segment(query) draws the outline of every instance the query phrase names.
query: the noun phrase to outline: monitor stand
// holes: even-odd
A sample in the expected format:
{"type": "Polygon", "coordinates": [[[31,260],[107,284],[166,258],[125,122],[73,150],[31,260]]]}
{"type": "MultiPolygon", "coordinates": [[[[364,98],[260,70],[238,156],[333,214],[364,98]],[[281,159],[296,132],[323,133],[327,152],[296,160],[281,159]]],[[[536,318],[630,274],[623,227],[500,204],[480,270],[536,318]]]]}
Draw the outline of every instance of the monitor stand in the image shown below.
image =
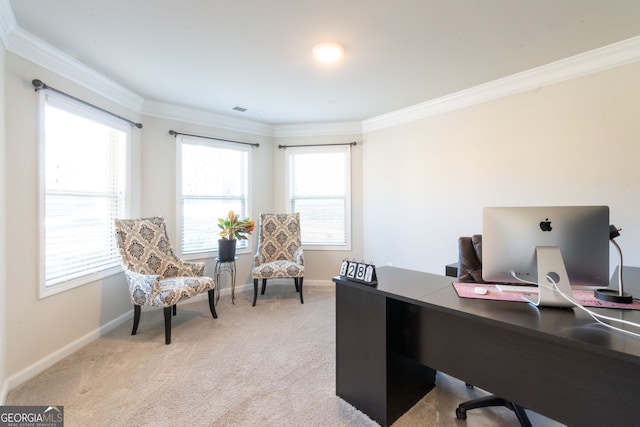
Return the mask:
{"type": "Polygon", "coordinates": [[[529,297],[524,295],[525,299],[537,306],[564,307],[573,307],[574,305],[553,289],[553,284],[547,278],[548,275],[554,280],[559,290],[570,297],[574,296],[573,295],[565,265],[561,253],[560,248],[556,246],[538,246],[536,249],[538,282],[544,285],[538,287],[538,295],[529,297]]]}

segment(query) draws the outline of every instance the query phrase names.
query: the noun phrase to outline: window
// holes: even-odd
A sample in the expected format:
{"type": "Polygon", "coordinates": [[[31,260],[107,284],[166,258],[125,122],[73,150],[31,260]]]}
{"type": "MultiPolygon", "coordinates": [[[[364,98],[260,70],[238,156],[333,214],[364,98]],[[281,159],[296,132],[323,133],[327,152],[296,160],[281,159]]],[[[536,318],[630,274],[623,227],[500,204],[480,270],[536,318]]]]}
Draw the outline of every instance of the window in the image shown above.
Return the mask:
{"type": "MultiPolygon", "coordinates": [[[[178,135],[178,218],[180,247],[183,255],[202,253],[217,251],[217,241],[219,237],[218,218],[226,216],[229,210],[233,210],[240,217],[248,216],[249,209],[248,203],[250,147],[203,138],[178,135]]],[[[238,240],[237,249],[249,248],[246,240],[238,240]]]]}
{"type": "Polygon", "coordinates": [[[350,146],[322,146],[318,147],[287,147],[287,199],[290,212],[300,212],[302,241],[303,245],[317,249],[350,250],[350,146]]]}
{"type": "Polygon", "coordinates": [[[130,126],[103,113],[62,96],[40,91],[41,128],[40,139],[40,220],[42,224],[40,238],[40,297],[51,295],[98,279],[120,271],[120,261],[114,231],[114,218],[125,216],[127,201],[127,157],[130,126]]]}

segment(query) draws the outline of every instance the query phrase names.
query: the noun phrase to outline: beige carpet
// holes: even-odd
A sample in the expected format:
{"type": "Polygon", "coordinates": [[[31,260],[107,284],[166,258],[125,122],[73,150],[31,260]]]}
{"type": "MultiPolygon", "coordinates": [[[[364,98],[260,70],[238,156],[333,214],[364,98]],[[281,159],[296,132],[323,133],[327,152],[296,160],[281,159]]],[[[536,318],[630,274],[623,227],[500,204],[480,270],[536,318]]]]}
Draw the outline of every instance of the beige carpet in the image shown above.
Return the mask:
{"type": "MultiPolygon", "coordinates": [[[[223,295],[217,307],[219,319],[212,319],[205,299],[178,305],[178,315],[173,318],[172,344],[165,346],[162,310],[143,311],[137,336],[130,336],[130,323],[121,326],[58,363],[43,373],[9,392],[5,405],[64,405],[66,427],[83,426],[373,426],[378,425],[335,395],[335,290],[331,287],[306,287],[305,304],[301,305],[292,285],[268,285],[267,295],[259,297],[257,307],[251,307],[252,292],[238,293],[235,306],[231,304],[229,295],[223,295]]],[[[465,421],[456,420],[454,410],[459,402],[483,394],[481,390],[467,390],[462,382],[438,373],[438,386],[397,421],[393,426],[519,426],[514,414],[504,408],[472,410],[465,421]]],[[[534,426],[555,426],[559,424],[530,412],[534,426]]]]}

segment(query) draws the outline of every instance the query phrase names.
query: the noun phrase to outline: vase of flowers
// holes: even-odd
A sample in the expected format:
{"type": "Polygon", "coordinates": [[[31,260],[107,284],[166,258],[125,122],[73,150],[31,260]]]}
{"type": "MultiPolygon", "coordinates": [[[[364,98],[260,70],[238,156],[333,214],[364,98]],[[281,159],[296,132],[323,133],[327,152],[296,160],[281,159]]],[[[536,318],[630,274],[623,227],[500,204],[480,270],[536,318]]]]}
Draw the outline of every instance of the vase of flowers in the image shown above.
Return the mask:
{"type": "Polygon", "coordinates": [[[235,253],[237,240],[246,240],[255,228],[255,222],[248,217],[241,219],[231,210],[228,213],[227,217],[218,219],[218,227],[221,229],[219,234],[221,238],[218,241],[218,256],[220,261],[233,261],[235,258],[235,253]]]}

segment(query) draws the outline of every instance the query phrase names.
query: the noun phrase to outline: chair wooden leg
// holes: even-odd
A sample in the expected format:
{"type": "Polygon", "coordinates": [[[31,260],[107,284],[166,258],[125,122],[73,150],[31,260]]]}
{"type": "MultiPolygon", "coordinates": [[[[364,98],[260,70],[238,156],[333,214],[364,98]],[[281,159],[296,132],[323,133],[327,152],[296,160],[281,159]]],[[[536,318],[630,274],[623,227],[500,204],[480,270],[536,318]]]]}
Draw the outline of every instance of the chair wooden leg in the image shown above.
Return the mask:
{"type": "Polygon", "coordinates": [[[214,291],[213,289],[208,291],[208,294],[209,306],[212,316],[217,319],[219,317],[218,316],[215,309],[215,302],[214,291]]]}
{"type": "Polygon", "coordinates": [[[172,311],[172,307],[164,307],[164,311],[165,331],[165,341],[166,345],[169,345],[171,341],[171,323],[172,311]]]}
{"type": "Polygon", "coordinates": [[[176,316],[177,312],[177,305],[173,305],[172,308],[172,312],[173,316],[176,316]]]}
{"type": "MultiPolygon", "coordinates": [[[[302,277],[298,278],[294,278],[294,283],[296,290],[300,295],[300,300],[302,304],[304,304],[303,293],[303,278],[302,277]]],[[[258,279],[254,279],[254,293],[253,306],[255,306],[257,301],[258,287],[258,279]]],[[[261,294],[264,295],[266,289],[267,279],[262,279],[262,285],[261,294]]]]}
{"type": "Polygon", "coordinates": [[[301,304],[304,304],[303,295],[303,277],[301,277],[296,279],[297,284],[299,288],[300,300],[301,304]]]}
{"type": "Polygon", "coordinates": [[[253,304],[251,305],[255,306],[256,305],[258,290],[258,279],[255,279],[253,280],[254,284],[254,293],[253,304]]]}
{"type": "Polygon", "coordinates": [[[135,335],[137,333],[137,329],[139,324],[141,313],[141,306],[139,305],[135,305],[134,303],[134,313],[133,326],[131,335],[135,335]]]}

